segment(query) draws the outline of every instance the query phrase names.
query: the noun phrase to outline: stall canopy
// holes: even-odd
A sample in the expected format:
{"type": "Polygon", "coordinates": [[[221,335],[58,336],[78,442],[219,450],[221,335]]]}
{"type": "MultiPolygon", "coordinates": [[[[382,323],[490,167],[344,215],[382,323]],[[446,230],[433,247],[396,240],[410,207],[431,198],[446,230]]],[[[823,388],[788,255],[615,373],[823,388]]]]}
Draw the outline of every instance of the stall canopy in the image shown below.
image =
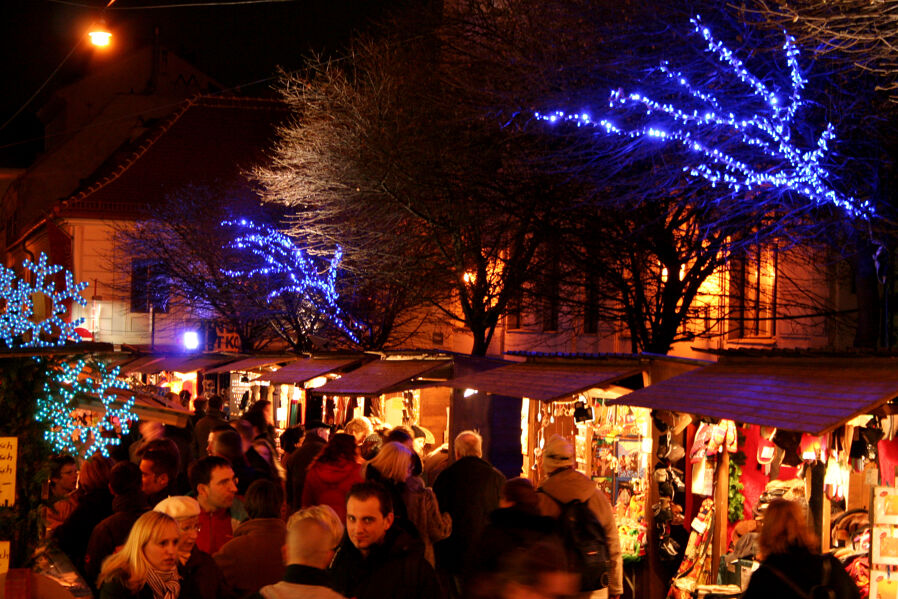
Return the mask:
{"type": "Polygon", "coordinates": [[[627,364],[609,364],[605,365],[558,363],[526,362],[513,364],[450,380],[447,384],[455,388],[472,389],[482,392],[513,397],[527,398],[547,402],[567,397],[593,388],[606,386],[644,372],[642,366],[635,362],[627,364]]]}
{"type": "Polygon", "coordinates": [[[297,356],[290,356],[283,355],[279,356],[266,356],[248,357],[211,368],[205,371],[206,375],[243,371],[250,371],[259,368],[283,362],[291,362],[297,360],[297,356]]]}
{"type": "Polygon", "coordinates": [[[140,359],[122,366],[122,372],[129,373],[149,374],[164,371],[189,372],[210,368],[226,362],[232,358],[222,356],[189,354],[177,356],[159,357],[136,364],[140,359]]]}
{"type": "Polygon", "coordinates": [[[612,404],[627,405],[684,412],[706,417],[731,419],[739,422],[770,426],[818,435],[831,431],[857,416],[869,413],[885,403],[898,397],[898,357],[833,357],[819,358],[803,357],[722,358],[720,362],[676,376],[608,402],[612,404]]]}
{"type": "MultiPolygon", "coordinates": [[[[109,389],[117,397],[113,402],[113,407],[121,407],[132,395],[135,400],[131,411],[142,421],[153,421],[183,427],[187,424],[191,413],[183,408],[154,395],[117,388],[109,389]]],[[[105,413],[105,408],[98,397],[81,397],[78,402],[78,408],[95,412],[101,415],[105,413]]]]}
{"type": "Polygon", "coordinates": [[[436,371],[451,364],[451,360],[420,359],[400,360],[391,360],[376,360],[363,365],[357,369],[314,390],[317,393],[332,395],[377,396],[391,391],[410,388],[414,388],[413,380],[436,371]]]}
{"type": "Polygon", "coordinates": [[[273,384],[301,384],[311,379],[353,366],[361,361],[362,357],[352,358],[303,358],[290,363],[275,372],[264,374],[255,381],[269,381],[273,384]]]}

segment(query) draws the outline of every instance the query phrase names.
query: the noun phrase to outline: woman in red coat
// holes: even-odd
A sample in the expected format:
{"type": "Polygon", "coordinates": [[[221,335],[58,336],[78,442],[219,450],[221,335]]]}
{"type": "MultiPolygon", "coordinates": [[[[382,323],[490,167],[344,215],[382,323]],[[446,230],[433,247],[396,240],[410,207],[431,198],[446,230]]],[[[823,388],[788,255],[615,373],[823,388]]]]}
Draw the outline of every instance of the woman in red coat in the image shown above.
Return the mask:
{"type": "Polygon", "coordinates": [[[364,481],[358,452],[354,437],[345,433],[337,433],[331,437],[328,443],[308,469],[302,495],[302,507],[317,505],[328,505],[336,511],[342,522],[346,520],[346,497],[352,485],[364,481]]]}

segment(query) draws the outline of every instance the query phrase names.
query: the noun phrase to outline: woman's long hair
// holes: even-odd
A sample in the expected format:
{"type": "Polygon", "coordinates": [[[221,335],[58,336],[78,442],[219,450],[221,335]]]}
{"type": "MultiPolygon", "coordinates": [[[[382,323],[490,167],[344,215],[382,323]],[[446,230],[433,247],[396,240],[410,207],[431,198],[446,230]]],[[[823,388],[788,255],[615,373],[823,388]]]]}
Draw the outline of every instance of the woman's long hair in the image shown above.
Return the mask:
{"type": "Polygon", "coordinates": [[[330,439],[327,444],[313,462],[325,464],[332,463],[338,463],[345,460],[351,461],[355,461],[357,453],[357,446],[354,438],[351,434],[345,433],[336,433],[330,439]]]}
{"type": "Polygon", "coordinates": [[[777,554],[786,554],[797,549],[816,552],[818,547],[816,535],[808,527],[806,514],[802,506],[796,502],[783,499],[775,499],[768,504],[764,513],[763,524],[759,540],[759,552],[762,559],[777,554]]]}
{"type": "Polygon", "coordinates": [[[136,592],[146,583],[147,571],[150,566],[145,557],[144,548],[149,541],[157,539],[161,537],[166,527],[172,526],[179,535],[179,530],[176,520],[164,513],[155,511],[148,511],[139,517],[134,524],[122,548],[104,561],[97,582],[98,589],[106,581],[116,578],[120,579],[132,592],[136,592]]]}
{"type": "Polygon", "coordinates": [[[410,476],[412,465],[412,451],[398,442],[390,442],[383,445],[378,453],[368,464],[374,467],[380,474],[384,478],[399,483],[405,483],[410,476]]]}

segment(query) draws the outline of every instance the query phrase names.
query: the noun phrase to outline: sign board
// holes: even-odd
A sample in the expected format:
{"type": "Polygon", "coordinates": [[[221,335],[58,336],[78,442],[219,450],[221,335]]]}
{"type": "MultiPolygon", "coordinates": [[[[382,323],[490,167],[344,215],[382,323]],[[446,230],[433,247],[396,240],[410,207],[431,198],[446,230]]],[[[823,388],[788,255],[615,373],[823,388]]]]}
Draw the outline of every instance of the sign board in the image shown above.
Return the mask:
{"type": "Polygon", "coordinates": [[[10,553],[10,541],[0,541],[0,574],[4,574],[9,571],[10,553]]]}
{"type": "Polygon", "coordinates": [[[221,352],[239,352],[241,348],[240,337],[229,327],[216,327],[215,343],[212,351],[221,352]]]}
{"type": "Polygon", "coordinates": [[[8,507],[14,505],[15,501],[16,475],[17,453],[18,439],[15,437],[0,437],[0,507],[8,507]]]}

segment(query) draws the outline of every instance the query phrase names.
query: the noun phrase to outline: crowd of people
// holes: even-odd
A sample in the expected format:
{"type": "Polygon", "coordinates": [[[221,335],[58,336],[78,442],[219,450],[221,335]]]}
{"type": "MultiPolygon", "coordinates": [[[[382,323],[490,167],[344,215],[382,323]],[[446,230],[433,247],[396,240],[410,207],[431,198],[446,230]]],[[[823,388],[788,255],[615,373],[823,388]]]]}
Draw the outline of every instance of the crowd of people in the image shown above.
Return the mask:
{"type": "Polygon", "coordinates": [[[68,456],[57,456],[51,465],[50,496],[45,512],[47,540],[62,549],[101,599],[353,597],[357,598],[618,597],[622,590],[622,562],[612,510],[607,498],[589,479],[575,471],[573,447],[560,436],[549,440],[542,455],[545,479],[538,489],[526,478],[507,479],[484,459],[480,434],[464,430],[447,446],[426,450],[420,428],[403,426],[376,430],[369,418],[355,418],[339,428],[315,422],[283,431],[276,444],[269,401],[257,401],[240,418],[227,419],[219,396],[196,402],[197,411],[185,428],[148,422],[138,424],[139,436],[122,445],[112,459],[96,455],[80,463],[68,456]],[[581,594],[581,573],[559,525],[560,506],[575,499],[588,505],[605,531],[611,565],[607,586],[581,594]]]}

